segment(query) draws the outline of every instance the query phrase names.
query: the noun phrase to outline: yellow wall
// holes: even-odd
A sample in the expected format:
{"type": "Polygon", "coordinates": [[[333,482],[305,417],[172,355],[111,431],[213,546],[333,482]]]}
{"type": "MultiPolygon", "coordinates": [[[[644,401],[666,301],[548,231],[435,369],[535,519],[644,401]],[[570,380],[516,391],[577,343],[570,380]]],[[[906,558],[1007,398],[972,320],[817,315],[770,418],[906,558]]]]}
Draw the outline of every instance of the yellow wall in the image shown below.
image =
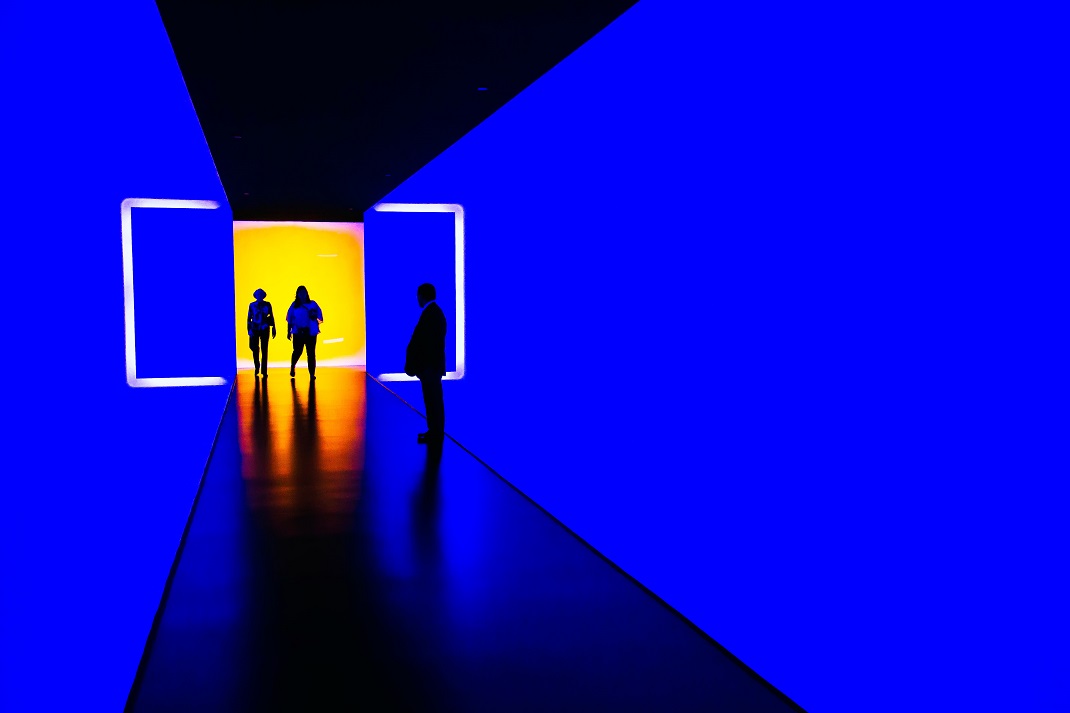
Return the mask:
{"type": "Polygon", "coordinates": [[[286,340],[285,315],[298,285],[306,286],[312,299],[322,307],[324,318],[317,346],[317,362],[319,366],[361,366],[365,364],[366,344],[365,321],[363,223],[246,222],[237,220],[234,224],[236,338],[238,369],[252,369],[252,354],[249,348],[246,327],[247,309],[257,288],[264,288],[275,313],[278,337],[271,342],[268,352],[270,367],[288,367],[292,344],[286,340]]]}

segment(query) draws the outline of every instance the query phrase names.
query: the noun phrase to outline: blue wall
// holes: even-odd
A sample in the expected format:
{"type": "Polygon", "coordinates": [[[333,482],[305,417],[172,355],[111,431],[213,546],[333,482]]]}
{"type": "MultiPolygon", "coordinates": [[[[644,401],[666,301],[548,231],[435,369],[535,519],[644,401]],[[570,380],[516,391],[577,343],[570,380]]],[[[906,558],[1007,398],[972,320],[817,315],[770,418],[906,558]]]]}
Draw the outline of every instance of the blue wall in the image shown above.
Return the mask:
{"type": "Polygon", "coordinates": [[[122,710],[234,377],[232,215],[154,2],[147,0],[98,3],[5,3],[0,12],[0,86],[4,98],[2,151],[4,212],[2,260],[7,354],[4,393],[4,454],[0,524],[0,710],[122,710]],[[127,198],[206,200],[221,203],[217,210],[134,209],[133,216],[140,376],[222,376],[226,386],[188,388],[130,388],[125,375],[123,265],[120,205],[127,198]],[[179,336],[194,332],[203,337],[196,352],[187,352],[179,336]],[[193,291],[198,300],[177,299],[193,291]]]}
{"type": "MultiPolygon", "coordinates": [[[[775,7],[644,0],[392,193],[383,202],[460,203],[467,213],[467,376],[446,384],[447,431],[810,711],[1051,710],[1068,706],[1066,544],[1066,379],[1066,218],[1052,213],[1067,200],[1055,180],[1066,168],[1056,157],[1065,117],[1055,72],[1067,60],[1055,17],[932,5],[775,7]]],[[[390,312],[368,279],[367,309],[390,312]]],[[[368,223],[367,249],[392,236],[368,223]]],[[[395,319],[414,323],[413,305],[401,303],[395,319]]],[[[417,385],[397,384],[400,393],[420,404],[417,385]]],[[[383,348],[369,319],[369,351],[383,348]]],[[[369,275],[390,266],[368,262],[369,275]]]]}

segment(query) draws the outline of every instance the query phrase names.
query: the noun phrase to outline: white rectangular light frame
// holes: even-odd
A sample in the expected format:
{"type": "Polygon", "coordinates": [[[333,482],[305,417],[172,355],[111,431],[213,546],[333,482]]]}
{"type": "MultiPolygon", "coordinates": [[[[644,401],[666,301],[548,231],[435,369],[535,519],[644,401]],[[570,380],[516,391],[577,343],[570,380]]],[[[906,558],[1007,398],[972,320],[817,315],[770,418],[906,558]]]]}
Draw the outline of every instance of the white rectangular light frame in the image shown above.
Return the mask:
{"type": "MultiPolygon", "coordinates": [[[[458,204],[411,203],[379,203],[372,208],[378,212],[392,212],[425,213],[437,212],[454,214],[455,269],[456,339],[456,371],[447,372],[443,380],[458,380],[463,378],[465,373],[465,311],[464,266],[465,243],[464,236],[464,208],[458,204]]],[[[413,377],[403,373],[384,373],[377,376],[380,381],[418,381],[417,377],[413,377]]]]}
{"type": "Polygon", "coordinates": [[[131,212],[133,208],[212,209],[218,209],[219,203],[214,201],[163,199],[127,198],[121,204],[124,292],[126,373],[128,386],[139,388],[145,388],[224,385],[228,382],[222,377],[196,377],[136,378],[136,341],[134,313],[134,280],[131,212]]]}

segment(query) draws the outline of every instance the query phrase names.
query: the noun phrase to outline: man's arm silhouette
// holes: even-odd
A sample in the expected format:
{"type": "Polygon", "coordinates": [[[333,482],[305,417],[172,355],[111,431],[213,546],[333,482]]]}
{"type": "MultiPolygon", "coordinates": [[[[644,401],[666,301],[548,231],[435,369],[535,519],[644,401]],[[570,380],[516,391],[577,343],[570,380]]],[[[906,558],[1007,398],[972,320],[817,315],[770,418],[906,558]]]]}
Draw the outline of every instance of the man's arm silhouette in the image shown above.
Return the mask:
{"type": "Polygon", "coordinates": [[[405,373],[409,376],[415,376],[421,372],[423,368],[423,357],[425,350],[423,346],[425,341],[426,321],[426,309],[421,315],[419,320],[414,330],[406,351],[405,373]]]}
{"type": "Polygon", "coordinates": [[[272,340],[276,337],[277,332],[273,309],[269,301],[264,303],[267,305],[267,312],[268,324],[270,324],[271,330],[272,340]]]}

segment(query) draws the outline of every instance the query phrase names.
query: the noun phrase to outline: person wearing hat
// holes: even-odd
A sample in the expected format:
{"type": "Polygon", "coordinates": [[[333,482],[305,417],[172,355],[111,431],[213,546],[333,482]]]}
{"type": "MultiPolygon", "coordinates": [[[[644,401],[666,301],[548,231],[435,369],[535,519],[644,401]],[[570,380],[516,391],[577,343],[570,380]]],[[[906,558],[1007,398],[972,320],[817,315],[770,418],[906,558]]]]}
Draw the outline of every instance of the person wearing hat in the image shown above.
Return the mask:
{"type": "Polygon", "coordinates": [[[271,339],[276,337],[276,327],[271,304],[263,299],[268,295],[264,290],[258,288],[253,294],[256,301],[249,305],[247,324],[250,348],[253,354],[254,374],[262,374],[263,378],[267,378],[268,360],[269,330],[271,339]]]}

